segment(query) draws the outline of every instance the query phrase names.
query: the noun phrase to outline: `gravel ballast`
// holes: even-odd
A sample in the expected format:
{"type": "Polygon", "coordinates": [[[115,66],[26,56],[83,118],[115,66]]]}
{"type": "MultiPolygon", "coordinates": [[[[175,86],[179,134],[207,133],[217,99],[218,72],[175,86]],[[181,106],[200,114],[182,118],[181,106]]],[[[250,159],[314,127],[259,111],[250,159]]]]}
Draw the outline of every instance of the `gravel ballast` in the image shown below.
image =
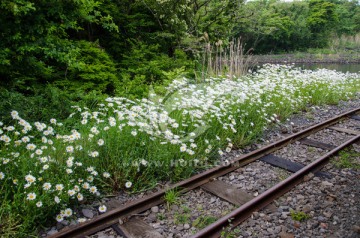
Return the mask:
{"type": "MultiPolygon", "coordinates": [[[[265,214],[261,211],[256,213],[248,220],[239,226],[239,237],[355,237],[360,237],[359,223],[360,203],[360,174],[359,170],[349,169],[339,169],[330,163],[325,171],[331,174],[332,178],[330,179],[315,177],[299,185],[294,189],[274,202],[278,205],[278,209],[277,213],[265,214]],[[301,216],[305,217],[303,221],[299,221],[294,217],[297,215],[301,216]]],[[[356,159],[360,162],[360,158],[356,159]]]]}

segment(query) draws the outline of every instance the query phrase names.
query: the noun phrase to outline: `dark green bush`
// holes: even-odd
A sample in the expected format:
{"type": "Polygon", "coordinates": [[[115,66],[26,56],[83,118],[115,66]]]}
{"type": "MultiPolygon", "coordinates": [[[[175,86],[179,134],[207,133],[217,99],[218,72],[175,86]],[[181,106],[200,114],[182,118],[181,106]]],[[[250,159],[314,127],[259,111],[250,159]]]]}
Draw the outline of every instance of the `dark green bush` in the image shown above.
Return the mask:
{"type": "Polygon", "coordinates": [[[52,118],[60,119],[63,120],[67,118],[72,111],[71,105],[78,104],[85,106],[92,107],[95,105],[106,96],[94,91],[92,91],[86,94],[76,93],[71,94],[56,87],[48,85],[43,88],[37,90],[31,95],[5,89],[6,88],[0,88],[0,121],[7,123],[12,119],[10,113],[13,109],[19,112],[20,116],[30,122],[41,121],[47,122],[52,118]]]}
{"type": "Polygon", "coordinates": [[[118,86],[118,80],[115,63],[100,45],[96,42],[79,41],[74,43],[78,49],[78,53],[73,62],[69,63],[64,75],[65,77],[54,82],[54,85],[67,90],[69,92],[89,92],[94,90],[99,92],[106,93],[110,95],[114,95],[116,87],[118,86]]]}

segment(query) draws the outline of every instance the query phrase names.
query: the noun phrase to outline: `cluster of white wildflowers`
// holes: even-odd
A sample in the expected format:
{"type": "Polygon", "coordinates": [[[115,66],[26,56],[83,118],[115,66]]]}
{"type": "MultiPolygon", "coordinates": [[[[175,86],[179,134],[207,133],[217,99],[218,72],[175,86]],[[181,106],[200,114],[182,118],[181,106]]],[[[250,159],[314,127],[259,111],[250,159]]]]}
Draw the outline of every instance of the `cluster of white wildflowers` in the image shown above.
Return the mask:
{"type": "MultiPolygon", "coordinates": [[[[15,125],[4,125],[0,121],[0,180],[4,188],[16,187],[19,194],[15,199],[22,199],[30,208],[43,209],[55,206],[59,212],[55,220],[61,221],[74,215],[68,204],[80,203],[89,196],[100,196],[99,185],[104,185],[111,181],[118,186],[127,189],[132,187],[138,176],[142,175],[143,170],[151,168],[152,173],[168,173],[163,167],[152,168],[154,160],[177,160],[180,165],[187,161],[207,160],[211,156],[229,153],[237,143],[252,137],[272,123],[276,123],[289,112],[294,112],[309,103],[314,103],[316,98],[324,99],[337,95],[342,98],[350,97],[356,88],[360,89],[360,75],[344,73],[328,70],[311,71],[298,69],[291,66],[266,65],[255,73],[236,79],[223,79],[211,78],[202,83],[192,84],[186,79],[176,80],[168,88],[169,93],[163,97],[151,93],[148,99],[132,100],[121,97],[108,98],[95,110],[75,106],[71,118],[76,124],[69,134],[61,134],[56,131],[63,126],[55,119],[51,119],[49,124],[38,122],[31,124],[21,118],[16,111],[11,112],[15,125]]],[[[98,212],[106,212],[106,207],[101,205],[98,212]]]]}
{"type": "Polygon", "coordinates": [[[74,129],[70,135],[63,135],[57,134],[55,128],[61,128],[62,124],[58,123],[56,119],[51,119],[49,124],[37,122],[32,124],[21,118],[17,111],[12,111],[11,114],[14,120],[14,124],[10,126],[4,126],[1,122],[0,139],[0,178],[3,189],[1,192],[7,193],[7,196],[13,196],[21,204],[25,204],[31,212],[41,212],[41,209],[57,208],[61,212],[56,216],[56,220],[60,221],[73,215],[72,210],[68,207],[72,204],[82,202],[85,196],[100,196],[99,190],[95,183],[98,178],[102,180],[110,178],[110,174],[104,170],[100,176],[98,171],[93,166],[85,166],[93,163],[86,162],[87,158],[82,157],[82,148],[81,134],[74,129]],[[15,190],[19,194],[10,194],[15,190]],[[37,209],[31,210],[34,206],[37,209]]]}
{"type": "MultiPolygon", "coordinates": [[[[359,74],[345,74],[330,70],[304,71],[291,66],[277,65],[266,65],[255,73],[236,80],[210,78],[203,83],[191,83],[186,79],[176,80],[169,86],[167,95],[160,97],[153,93],[146,99],[133,101],[125,98],[115,97],[106,99],[106,103],[100,104],[98,110],[92,112],[87,108],[76,107],[77,113],[81,115],[80,119],[82,124],[90,128],[89,140],[96,140],[99,145],[103,146],[106,142],[104,135],[106,131],[113,130],[118,131],[119,141],[131,141],[132,136],[136,141],[142,140],[142,146],[147,146],[155,141],[156,146],[164,151],[169,150],[170,146],[177,147],[176,151],[180,152],[175,159],[198,159],[214,150],[220,155],[225,154],[222,147],[226,146],[225,152],[230,152],[233,146],[232,140],[233,136],[241,131],[245,136],[253,134],[259,129],[263,130],[268,124],[279,122],[280,114],[286,111],[295,111],[311,101],[315,94],[323,95],[320,91],[337,93],[344,97],[352,95],[347,90],[347,85],[359,84],[359,74]],[[213,132],[209,138],[209,131],[213,132]]],[[[140,158],[129,158],[133,160],[139,159],[136,165],[147,164],[146,158],[135,156],[140,158]]],[[[98,157],[97,151],[88,151],[90,156],[98,157]]],[[[127,150],[134,150],[130,146],[127,150]]],[[[143,150],[140,154],[146,154],[143,150]]],[[[136,149],[141,151],[142,147],[136,149]]]]}

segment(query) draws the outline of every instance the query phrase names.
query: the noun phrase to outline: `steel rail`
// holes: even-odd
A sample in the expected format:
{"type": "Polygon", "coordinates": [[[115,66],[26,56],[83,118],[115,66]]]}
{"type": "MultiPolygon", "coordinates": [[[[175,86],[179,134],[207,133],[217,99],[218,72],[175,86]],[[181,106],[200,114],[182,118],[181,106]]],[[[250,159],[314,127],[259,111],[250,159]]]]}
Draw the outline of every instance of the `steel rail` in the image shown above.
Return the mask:
{"type": "Polygon", "coordinates": [[[254,212],[259,210],[263,208],[290,190],[303,181],[304,176],[312,172],[313,173],[321,168],[325,164],[326,164],[329,158],[334,155],[339,151],[348,146],[354,143],[360,139],[360,135],[357,135],[329,152],[320,158],[308,165],[298,171],[279,183],[267,190],[263,193],[251,200],[241,206],[232,212],[216,221],[216,222],[206,227],[191,237],[192,238],[201,238],[220,237],[222,232],[225,227],[230,225],[235,226],[246,220],[254,212]]]}
{"type": "Polygon", "coordinates": [[[185,193],[206,183],[213,179],[231,172],[262,157],[287,145],[308,136],[334,124],[346,117],[360,111],[360,107],[359,107],[318,124],[312,126],[304,130],[287,137],[246,154],[240,156],[231,161],[229,165],[220,165],[193,176],[189,178],[159,191],[146,197],[129,203],[98,216],[91,220],[72,227],[67,227],[51,236],[51,238],[84,237],[95,233],[112,225],[117,223],[119,219],[123,219],[133,214],[138,214],[164,202],[163,198],[166,192],[170,189],[181,189],[179,193],[185,193]]]}

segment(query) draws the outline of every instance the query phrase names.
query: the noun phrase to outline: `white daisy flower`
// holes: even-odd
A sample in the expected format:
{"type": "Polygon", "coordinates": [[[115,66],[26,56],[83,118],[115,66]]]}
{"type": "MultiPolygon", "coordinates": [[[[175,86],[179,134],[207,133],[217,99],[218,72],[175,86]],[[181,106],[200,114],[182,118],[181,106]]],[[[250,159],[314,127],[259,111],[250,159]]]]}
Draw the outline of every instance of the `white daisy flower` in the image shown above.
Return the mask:
{"type": "Polygon", "coordinates": [[[54,200],[58,205],[60,203],[61,199],[59,197],[55,196],[54,199],[54,200]]]}
{"type": "Polygon", "coordinates": [[[45,163],[49,160],[48,159],[47,157],[43,157],[39,158],[39,159],[41,163],[45,163]]]}
{"type": "Polygon", "coordinates": [[[97,143],[100,147],[101,146],[104,145],[104,140],[103,139],[99,139],[97,143]]]}
{"type": "Polygon", "coordinates": [[[27,200],[32,200],[36,199],[36,194],[32,192],[33,193],[28,193],[27,196],[27,200]]]}
{"type": "Polygon", "coordinates": [[[73,189],[69,190],[68,191],[68,195],[72,197],[73,196],[76,194],[75,190],[71,190],[73,189]]]}
{"type": "Polygon", "coordinates": [[[80,223],[82,223],[86,221],[88,219],[84,218],[78,218],[77,222],[78,221],[80,223]]]}
{"type": "Polygon", "coordinates": [[[185,152],[187,148],[186,145],[187,144],[182,144],[181,148],[180,146],[180,151],[183,152],[185,152]]]}
{"type": "Polygon", "coordinates": [[[94,157],[94,158],[99,156],[99,152],[95,151],[92,152],[91,153],[90,151],[89,156],[94,157]]]}
{"type": "Polygon", "coordinates": [[[30,142],[30,138],[27,136],[25,136],[21,138],[21,141],[25,143],[26,143],[30,142]]]}
{"type": "Polygon", "coordinates": [[[97,190],[96,186],[91,186],[89,190],[89,191],[94,194],[98,191],[97,190]]]}
{"type": "Polygon", "coordinates": [[[85,189],[89,189],[90,186],[89,183],[85,182],[86,183],[83,183],[82,187],[85,189]]]}
{"type": "Polygon", "coordinates": [[[31,144],[27,144],[26,148],[29,150],[35,150],[36,146],[37,145],[31,144]]]}
{"type": "Polygon", "coordinates": [[[62,184],[56,184],[56,186],[55,187],[57,191],[62,191],[64,187],[62,184]]]}
{"type": "Polygon", "coordinates": [[[98,208],[99,212],[103,213],[106,212],[107,208],[105,205],[103,205],[99,206],[99,210],[98,208]]]}
{"type": "Polygon", "coordinates": [[[78,201],[82,201],[84,197],[83,196],[81,193],[78,193],[76,197],[77,197],[78,201]]]}
{"type": "Polygon", "coordinates": [[[34,176],[30,175],[26,175],[25,178],[26,181],[31,184],[32,183],[36,181],[36,178],[34,176]]]}
{"type": "Polygon", "coordinates": [[[11,113],[12,118],[15,119],[19,119],[19,115],[17,111],[13,110],[11,113]]]}
{"type": "Polygon", "coordinates": [[[45,190],[49,190],[50,189],[52,185],[51,184],[47,182],[48,183],[44,183],[43,186],[44,191],[45,190]]]}
{"type": "Polygon", "coordinates": [[[72,209],[68,208],[66,210],[65,208],[64,214],[67,218],[68,217],[72,216],[73,212],[72,209]]]}
{"type": "Polygon", "coordinates": [[[72,146],[67,146],[66,149],[67,152],[70,153],[74,152],[74,147],[72,146]]]}
{"type": "Polygon", "coordinates": [[[129,181],[125,183],[125,187],[128,188],[130,188],[132,186],[132,182],[129,181]]]}
{"type": "Polygon", "coordinates": [[[35,154],[40,155],[42,154],[42,150],[38,149],[36,151],[35,149],[35,154]]]}
{"type": "Polygon", "coordinates": [[[56,219],[59,223],[60,222],[64,220],[62,215],[60,214],[59,213],[56,217],[56,219]]]}

